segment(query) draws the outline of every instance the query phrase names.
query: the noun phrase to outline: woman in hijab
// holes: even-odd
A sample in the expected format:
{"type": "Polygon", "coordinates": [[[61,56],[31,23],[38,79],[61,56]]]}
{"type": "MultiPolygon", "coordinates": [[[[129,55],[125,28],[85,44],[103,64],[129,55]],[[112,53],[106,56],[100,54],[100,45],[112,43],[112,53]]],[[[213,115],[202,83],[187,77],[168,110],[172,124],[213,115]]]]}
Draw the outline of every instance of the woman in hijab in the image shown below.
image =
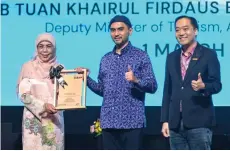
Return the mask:
{"type": "Polygon", "coordinates": [[[63,112],[56,110],[53,105],[54,91],[54,81],[49,78],[49,71],[51,66],[57,66],[56,53],[56,45],[54,37],[51,34],[45,33],[40,35],[39,35],[36,41],[36,50],[34,58],[23,65],[21,71],[18,82],[17,89],[18,94],[20,98],[24,104],[24,109],[22,127],[22,132],[23,150],[48,150],[46,149],[55,150],[64,150],[64,125],[63,112]]]}

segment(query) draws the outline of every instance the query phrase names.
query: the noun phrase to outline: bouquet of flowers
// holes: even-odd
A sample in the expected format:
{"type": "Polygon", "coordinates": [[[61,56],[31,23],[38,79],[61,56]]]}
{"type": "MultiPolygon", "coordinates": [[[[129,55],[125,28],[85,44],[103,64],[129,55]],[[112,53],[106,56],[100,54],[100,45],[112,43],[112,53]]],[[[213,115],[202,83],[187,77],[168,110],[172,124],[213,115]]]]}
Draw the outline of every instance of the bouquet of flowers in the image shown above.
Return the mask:
{"type": "Polygon", "coordinates": [[[90,133],[95,135],[95,137],[96,137],[102,134],[102,130],[100,126],[100,119],[96,119],[98,120],[94,121],[94,124],[90,126],[90,133]]]}

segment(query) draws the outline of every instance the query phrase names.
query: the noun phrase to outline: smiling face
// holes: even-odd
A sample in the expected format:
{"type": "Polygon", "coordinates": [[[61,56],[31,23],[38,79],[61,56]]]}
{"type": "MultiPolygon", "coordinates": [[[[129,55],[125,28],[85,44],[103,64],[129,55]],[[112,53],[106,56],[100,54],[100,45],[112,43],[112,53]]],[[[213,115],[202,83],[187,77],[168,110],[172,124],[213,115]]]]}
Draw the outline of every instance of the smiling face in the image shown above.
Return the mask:
{"type": "Polygon", "coordinates": [[[43,62],[49,62],[55,55],[55,49],[52,43],[48,41],[44,41],[40,42],[37,46],[37,50],[38,56],[43,62]]]}
{"type": "Polygon", "coordinates": [[[176,23],[176,28],[175,26],[176,32],[176,38],[179,43],[183,46],[189,45],[193,43],[195,41],[198,30],[197,32],[197,28],[194,27],[191,23],[190,19],[186,18],[183,18],[179,19],[176,23]]]}
{"type": "Polygon", "coordinates": [[[125,23],[121,22],[113,22],[115,23],[111,24],[110,29],[110,33],[113,40],[116,45],[121,46],[122,46],[127,43],[132,32],[132,28],[129,28],[125,23]]]}

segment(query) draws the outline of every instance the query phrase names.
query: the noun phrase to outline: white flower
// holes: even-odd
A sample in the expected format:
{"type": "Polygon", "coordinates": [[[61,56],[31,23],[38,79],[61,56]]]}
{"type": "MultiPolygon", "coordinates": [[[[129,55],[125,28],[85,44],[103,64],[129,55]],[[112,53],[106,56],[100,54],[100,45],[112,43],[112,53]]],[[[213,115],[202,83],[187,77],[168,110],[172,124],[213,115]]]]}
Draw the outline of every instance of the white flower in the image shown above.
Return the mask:
{"type": "Polygon", "coordinates": [[[95,126],[93,125],[91,126],[90,127],[90,133],[94,133],[95,131],[95,126]]]}

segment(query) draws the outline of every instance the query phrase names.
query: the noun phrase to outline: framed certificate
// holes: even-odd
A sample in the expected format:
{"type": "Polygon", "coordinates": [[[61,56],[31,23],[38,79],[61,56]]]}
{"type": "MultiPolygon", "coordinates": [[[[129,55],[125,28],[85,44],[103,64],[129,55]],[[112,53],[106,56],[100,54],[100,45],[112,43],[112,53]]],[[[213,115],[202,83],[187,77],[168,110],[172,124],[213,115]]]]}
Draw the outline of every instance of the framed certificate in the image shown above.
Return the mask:
{"type": "Polygon", "coordinates": [[[75,70],[63,70],[61,71],[61,75],[63,79],[66,83],[63,88],[58,82],[58,80],[55,76],[54,81],[54,105],[56,108],[57,109],[63,110],[74,109],[82,109],[86,108],[86,99],[87,75],[86,69],[84,69],[82,74],[77,73],[75,70]]]}

